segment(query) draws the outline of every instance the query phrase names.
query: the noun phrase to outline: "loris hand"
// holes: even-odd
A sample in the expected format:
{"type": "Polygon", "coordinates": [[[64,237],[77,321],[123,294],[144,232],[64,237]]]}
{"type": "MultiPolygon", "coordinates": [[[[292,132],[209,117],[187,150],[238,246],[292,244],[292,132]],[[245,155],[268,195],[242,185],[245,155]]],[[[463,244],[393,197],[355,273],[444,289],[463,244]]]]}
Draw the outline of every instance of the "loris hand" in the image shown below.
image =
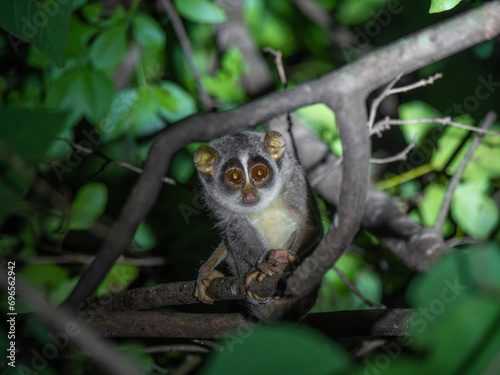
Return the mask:
{"type": "Polygon", "coordinates": [[[210,281],[216,278],[225,277],[222,273],[216,270],[210,269],[205,270],[202,266],[199,273],[196,285],[194,295],[198,300],[206,304],[213,304],[214,300],[209,296],[207,295],[206,290],[210,283],[210,281]]]}
{"type": "MultiPolygon", "coordinates": [[[[245,284],[249,286],[253,279],[257,278],[257,282],[262,282],[266,276],[271,276],[275,274],[293,270],[296,266],[298,262],[297,257],[287,250],[281,249],[279,250],[271,250],[264,261],[248,274],[245,280],[245,284]]],[[[266,297],[261,297],[247,290],[247,294],[250,298],[255,300],[259,303],[265,303],[269,302],[274,298],[266,297]]]]}

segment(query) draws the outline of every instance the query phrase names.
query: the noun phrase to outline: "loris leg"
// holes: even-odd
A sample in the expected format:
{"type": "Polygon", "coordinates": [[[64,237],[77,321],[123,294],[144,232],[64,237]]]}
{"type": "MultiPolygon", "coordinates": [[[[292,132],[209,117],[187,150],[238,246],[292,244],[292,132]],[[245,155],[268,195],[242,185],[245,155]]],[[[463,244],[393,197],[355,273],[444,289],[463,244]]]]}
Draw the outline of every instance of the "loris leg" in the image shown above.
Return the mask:
{"type": "MultiPolygon", "coordinates": [[[[258,265],[256,269],[252,270],[246,277],[245,282],[246,286],[250,285],[251,281],[256,278],[258,282],[262,282],[266,276],[271,276],[275,274],[293,270],[298,263],[297,257],[287,250],[282,249],[278,250],[271,250],[268,254],[263,262],[258,265]]],[[[274,299],[268,297],[264,298],[257,295],[247,290],[247,295],[259,303],[266,303],[274,299]]]]}
{"type": "Polygon", "coordinates": [[[214,268],[227,256],[227,249],[224,243],[222,242],[212,255],[202,266],[199,271],[196,285],[194,295],[197,299],[204,303],[209,304],[213,304],[214,300],[206,294],[206,289],[209,285],[210,281],[216,278],[223,277],[225,276],[214,268]]]}

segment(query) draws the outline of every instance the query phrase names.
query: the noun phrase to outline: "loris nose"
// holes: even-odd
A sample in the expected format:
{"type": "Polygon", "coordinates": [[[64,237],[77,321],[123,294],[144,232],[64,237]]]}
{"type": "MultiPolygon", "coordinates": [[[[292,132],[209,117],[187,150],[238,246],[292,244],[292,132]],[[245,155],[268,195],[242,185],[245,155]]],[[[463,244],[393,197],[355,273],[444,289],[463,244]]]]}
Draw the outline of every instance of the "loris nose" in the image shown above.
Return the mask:
{"type": "Polygon", "coordinates": [[[248,204],[257,203],[259,200],[259,198],[255,193],[251,192],[247,192],[244,197],[243,199],[244,203],[248,204]]]}

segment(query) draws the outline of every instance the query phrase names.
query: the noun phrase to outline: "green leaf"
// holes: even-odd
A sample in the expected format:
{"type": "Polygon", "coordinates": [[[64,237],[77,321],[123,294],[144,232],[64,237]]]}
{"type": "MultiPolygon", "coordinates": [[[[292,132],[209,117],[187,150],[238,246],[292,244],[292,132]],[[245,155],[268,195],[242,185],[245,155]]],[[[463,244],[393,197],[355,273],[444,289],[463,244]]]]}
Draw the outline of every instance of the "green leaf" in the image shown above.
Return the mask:
{"type": "Polygon", "coordinates": [[[54,264],[30,264],[23,267],[21,272],[21,276],[25,281],[34,286],[40,289],[50,288],[56,286],[64,281],[68,278],[69,272],[68,270],[64,268],[54,264]]]}
{"type": "Polygon", "coordinates": [[[133,243],[138,245],[137,250],[143,251],[152,249],[157,243],[155,235],[153,231],[147,224],[145,221],[141,221],[136,231],[133,239],[133,243]]]}
{"type": "Polygon", "coordinates": [[[421,368],[438,369],[441,374],[461,373],[470,375],[484,373],[487,368],[493,369],[494,361],[498,354],[498,345],[500,341],[500,329],[498,322],[500,315],[500,305],[497,300],[500,293],[500,249],[497,244],[476,245],[463,252],[454,251],[443,258],[428,273],[417,276],[408,289],[408,299],[416,311],[408,321],[415,343],[415,348],[426,353],[421,362],[421,368]]]}
{"type": "Polygon", "coordinates": [[[246,330],[233,332],[225,336],[223,349],[213,354],[199,374],[206,375],[222,375],[227,374],[252,375],[256,374],[265,375],[285,374],[289,375],[314,373],[315,375],[349,373],[348,357],[337,344],[316,331],[295,325],[281,323],[271,326],[250,327],[246,330]]]}
{"type": "Polygon", "coordinates": [[[0,130],[0,153],[2,157],[0,161],[0,168],[4,171],[0,183],[0,226],[8,215],[14,210],[20,198],[24,196],[30,186],[36,171],[36,163],[45,158],[50,146],[54,141],[54,137],[61,133],[68,123],[67,116],[61,113],[54,113],[44,110],[12,109],[0,108],[1,125],[0,130]]]}
{"type": "Polygon", "coordinates": [[[162,28],[154,18],[148,15],[144,14],[138,14],[132,21],[133,29],[133,33],[136,40],[146,49],[157,50],[161,50],[165,45],[166,36],[164,31],[162,28]]]}
{"type": "Polygon", "coordinates": [[[342,146],[335,118],[335,115],[330,108],[323,104],[313,104],[315,105],[306,106],[299,109],[295,112],[300,119],[301,119],[317,133],[321,136],[321,138],[330,148],[336,155],[342,155],[342,146]]]}
{"type": "Polygon", "coordinates": [[[425,187],[424,192],[424,197],[420,202],[418,207],[420,214],[422,218],[422,224],[425,226],[430,226],[434,225],[439,213],[440,208],[442,204],[446,191],[446,189],[440,185],[436,183],[431,183],[425,187]]]}
{"type": "MultiPolygon", "coordinates": [[[[22,1],[2,1],[0,4],[0,27],[10,33],[34,45],[47,55],[57,66],[61,67],[64,65],[66,48],[70,17],[72,9],[72,0],[63,1],[51,0],[47,0],[42,3],[36,0],[24,0],[22,1]]],[[[17,50],[19,46],[11,34],[9,38],[17,50]]]]}
{"type": "Polygon", "coordinates": [[[443,12],[449,10],[453,8],[461,2],[463,0],[431,0],[431,7],[430,5],[429,13],[434,13],[443,12]]]}
{"type": "Polygon", "coordinates": [[[89,57],[94,66],[99,70],[104,70],[112,68],[122,61],[127,50],[127,43],[125,23],[119,23],[108,30],[99,35],[91,45],[89,57]]]}
{"type": "Polygon", "coordinates": [[[101,216],[105,209],[107,201],[107,189],[105,185],[101,183],[91,182],[80,188],[77,193],[72,205],[71,215],[69,221],[69,229],[74,230],[83,230],[91,228],[97,219],[101,216]]]}
{"type": "Polygon", "coordinates": [[[206,0],[174,0],[175,6],[180,15],[192,21],[202,23],[222,23],[226,21],[227,17],[222,7],[212,1],[206,0]]]}
{"type": "Polygon", "coordinates": [[[451,208],[451,214],[454,220],[470,235],[475,238],[482,239],[488,238],[497,226],[499,221],[499,209],[494,200],[485,193],[485,185],[476,183],[464,183],[458,186],[453,198],[451,208]]]}
{"type": "MultiPolygon", "coordinates": [[[[415,120],[427,118],[433,118],[441,116],[440,112],[424,102],[417,101],[401,104],[398,109],[400,120],[415,120]]],[[[413,124],[406,124],[401,126],[401,130],[408,144],[415,138],[415,144],[419,146],[424,139],[429,130],[439,125],[431,123],[417,123],[413,124]]]]}
{"type": "Polygon", "coordinates": [[[127,288],[138,276],[140,272],[138,267],[130,264],[118,263],[113,266],[111,270],[101,284],[96,292],[97,296],[102,296],[119,293],[127,289],[127,288]]]}
{"type": "Polygon", "coordinates": [[[209,93],[221,101],[231,102],[240,101],[246,98],[246,95],[243,89],[239,83],[239,80],[246,68],[241,52],[236,48],[230,48],[223,56],[221,60],[221,69],[213,76],[206,75],[201,78],[204,86],[209,93]]]}
{"type": "Polygon", "coordinates": [[[9,153],[14,153],[18,155],[26,161],[33,162],[40,161],[48,150],[55,137],[64,130],[68,123],[66,114],[39,109],[35,110],[0,108],[0,116],[1,120],[0,133],[0,140],[4,143],[3,147],[8,147],[9,153]]]}
{"type": "Polygon", "coordinates": [[[339,2],[338,6],[338,10],[336,13],[336,18],[344,25],[355,25],[374,18],[374,14],[376,15],[379,10],[386,6],[387,1],[383,0],[359,0],[355,1],[347,1],[339,2]]]}
{"type": "Polygon", "coordinates": [[[164,81],[154,88],[146,87],[139,89],[127,89],[119,92],[110,106],[110,110],[105,119],[99,123],[100,129],[103,133],[105,139],[110,140],[118,138],[132,130],[134,135],[143,134],[147,134],[163,128],[164,124],[162,117],[169,122],[175,122],[196,112],[196,104],[192,96],[177,84],[169,81],[164,81]]]}
{"type": "Polygon", "coordinates": [[[77,69],[59,78],[49,87],[47,95],[47,106],[50,108],[64,108],[70,110],[75,119],[85,115],[91,121],[96,123],[105,116],[109,109],[115,89],[113,84],[104,73],[86,68],[77,69]]]}
{"type": "Polygon", "coordinates": [[[181,183],[186,183],[193,174],[195,170],[192,155],[184,150],[175,155],[173,160],[171,169],[172,177],[177,181],[181,183]]]}
{"type": "MultiPolygon", "coordinates": [[[[296,34],[294,29],[286,22],[270,12],[267,5],[262,0],[244,1],[244,7],[245,19],[252,34],[259,46],[264,46],[279,50],[286,56],[294,51],[296,44],[296,34]]],[[[280,4],[285,2],[279,2],[280,4]]]]}
{"type": "MultiPolygon", "coordinates": [[[[432,154],[431,159],[431,164],[436,171],[442,171],[456,151],[462,142],[467,136],[469,132],[463,129],[458,128],[456,127],[450,126],[445,128],[443,132],[438,141],[438,146],[436,151],[432,154]]],[[[455,158],[460,161],[462,160],[464,155],[460,157],[455,158]]]]}
{"type": "Polygon", "coordinates": [[[197,112],[196,106],[196,102],[190,94],[175,82],[167,81],[160,82],[160,86],[163,90],[167,90],[172,96],[175,100],[175,106],[170,105],[161,108],[161,114],[168,122],[172,123],[180,120],[193,114],[197,112]]]}

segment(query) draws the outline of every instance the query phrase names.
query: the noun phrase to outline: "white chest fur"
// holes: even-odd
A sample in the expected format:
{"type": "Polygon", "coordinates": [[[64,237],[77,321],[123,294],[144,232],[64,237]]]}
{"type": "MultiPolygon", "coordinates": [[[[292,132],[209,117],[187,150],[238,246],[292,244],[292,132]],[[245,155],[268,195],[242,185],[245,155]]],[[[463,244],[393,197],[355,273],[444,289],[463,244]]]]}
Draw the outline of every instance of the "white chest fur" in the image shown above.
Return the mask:
{"type": "Polygon", "coordinates": [[[267,242],[269,249],[281,249],[291,245],[292,241],[290,241],[291,237],[299,228],[298,218],[286,207],[282,199],[278,198],[267,208],[256,214],[249,215],[250,221],[267,242]]]}

